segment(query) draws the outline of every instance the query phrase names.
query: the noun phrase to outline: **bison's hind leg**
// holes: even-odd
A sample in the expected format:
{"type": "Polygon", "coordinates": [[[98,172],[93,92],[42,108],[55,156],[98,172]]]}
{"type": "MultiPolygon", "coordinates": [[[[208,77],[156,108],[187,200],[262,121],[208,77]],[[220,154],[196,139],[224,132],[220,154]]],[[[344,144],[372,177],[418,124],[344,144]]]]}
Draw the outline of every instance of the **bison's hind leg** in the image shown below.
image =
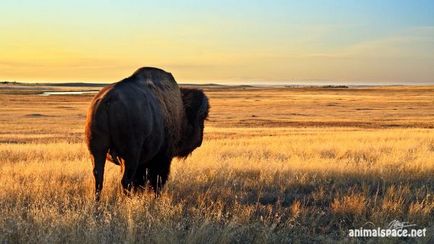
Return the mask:
{"type": "Polygon", "coordinates": [[[160,154],[154,158],[151,162],[148,170],[147,179],[149,182],[150,186],[156,195],[159,196],[168,178],[170,171],[170,166],[172,158],[164,154],[160,154]]]}
{"type": "Polygon", "coordinates": [[[134,191],[140,193],[145,191],[146,189],[146,177],[148,169],[146,168],[146,164],[144,164],[141,162],[142,164],[139,165],[134,179],[134,191]]]}
{"type": "Polygon", "coordinates": [[[102,149],[98,150],[91,150],[92,159],[93,163],[93,173],[95,181],[95,200],[98,201],[100,200],[100,195],[103,187],[104,171],[106,159],[107,149],[102,149]]]}
{"type": "Polygon", "coordinates": [[[128,154],[130,155],[126,156],[122,166],[123,166],[123,176],[121,182],[122,187],[125,194],[129,195],[134,187],[137,173],[139,165],[139,153],[134,150],[133,150],[128,154]]]}

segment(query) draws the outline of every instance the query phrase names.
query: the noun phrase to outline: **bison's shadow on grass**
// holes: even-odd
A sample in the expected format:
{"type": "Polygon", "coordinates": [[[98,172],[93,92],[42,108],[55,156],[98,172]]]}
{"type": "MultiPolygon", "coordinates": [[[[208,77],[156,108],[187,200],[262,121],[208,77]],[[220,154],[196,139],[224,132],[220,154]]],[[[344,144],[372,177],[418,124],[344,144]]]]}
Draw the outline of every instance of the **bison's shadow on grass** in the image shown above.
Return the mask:
{"type": "Polygon", "coordinates": [[[335,196],[341,196],[351,193],[363,193],[368,197],[375,196],[379,199],[385,197],[389,189],[395,187],[399,191],[398,187],[405,188],[410,187],[411,194],[405,197],[407,203],[426,198],[434,189],[430,179],[430,172],[423,174],[419,173],[412,176],[400,174],[391,170],[385,179],[384,173],[376,173],[338,172],[330,171],[322,173],[300,170],[291,171],[275,172],[273,176],[261,179],[261,170],[233,170],[230,172],[222,172],[213,176],[209,176],[210,181],[206,182],[190,180],[187,188],[180,188],[175,183],[170,185],[170,193],[175,201],[183,201],[190,198],[194,199],[200,195],[206,195],[211,202],[223,198],[230,202],[237,202],[242,204],[279,205],[283,207],[290,207],[294,201],[302,201],[306,206],[329,207],[335,196]]]}
{"type": "Polygon", "coordinates": [[[199,201],[202,206],[212,208],[216,205],[223,205],[225,209],[238,209],[240,205],[249,208],[253,207],[256,216],[278,214],[283,222],[291,220],[294,216],[303,215],[304,224],[308,225],[317,217],[320,225],[325,226],[332,224],[336,227],[342,222],[355,224],[354,228],[360,228],[356,224],[373,221],[377,224],[386,224],[394,219],[416,220],[419,224],[428,224],[430,217],[426,212],[432,199],[430,193],[434,191],[428,171],[426,174],[404,175],[392,170],[386,174],[382,173],[335,172],[331,171],[322,173],[299,170],[293,171],[275,172],[272,177],[268,176],[261,180],[261,170],[245,170],[226,172],[222,172],[210,177],[210,182],[190,181],[187,188],[178,187],[176,183],[170,184],[169,193],[174,204],[191,202],[195,204],[199,201]],[[419,211],[415,206],[426,209],[419,211]],[[225,203],[218,204],[223,198],[225,203]]]}

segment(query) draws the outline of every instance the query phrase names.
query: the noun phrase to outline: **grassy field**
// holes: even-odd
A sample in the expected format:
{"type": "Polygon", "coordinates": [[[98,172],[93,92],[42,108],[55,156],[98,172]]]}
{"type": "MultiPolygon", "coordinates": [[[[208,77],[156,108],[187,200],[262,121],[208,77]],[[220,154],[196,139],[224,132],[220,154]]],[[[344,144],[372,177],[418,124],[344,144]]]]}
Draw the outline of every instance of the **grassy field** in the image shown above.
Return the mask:
{"type": "Polygon", "coordinates": [[[174,160],[170,178],[162,196],[156,200],[151,194],[127,198],[120,193],[120,168],[111,164],[107,164],[105,183],[101,203],[96,205],[93,200],[94,187],[90,159],[83,141],[83,131],[86,109],[92,96],[37,96],[39,92],[49,89],[66,89],[49,87],[25,87],[21,89],[8,85],[2,85],[0,92],[0,243],[49,243],[53,242],[102,243],[138,242],[155,243],[253,243],[365,241],[370,239],[352,239],[348,237],[348,229],[385,227],[393,220],[406,221],[420,228],[427,228],[427,237],[416,239],[380,239],[387,242],[419,241],[425,243],[434,241],[434,87],[372,87],[344,89],[304,88],[205,88],[212,106],[203,145],[184,161],[174,160]]]}

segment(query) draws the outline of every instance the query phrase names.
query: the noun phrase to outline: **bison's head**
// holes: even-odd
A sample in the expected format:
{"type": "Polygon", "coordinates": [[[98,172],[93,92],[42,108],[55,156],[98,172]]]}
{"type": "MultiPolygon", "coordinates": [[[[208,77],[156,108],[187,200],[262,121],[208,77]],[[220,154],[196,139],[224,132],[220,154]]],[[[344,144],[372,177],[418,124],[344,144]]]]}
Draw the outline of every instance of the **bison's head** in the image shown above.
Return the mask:
{"type": "Polygon", "coordinates": [[[186,157],[195,149],[200,146],[201,146],[203,138],[204,122],[208,116],[209,106],[208,99],[202,90],[187,88],[181,88],[181,92],[185,113],[185,118],[183,131],[182,136],[179,147],[179,151],[177,156],[182,157],[186,157]]]}

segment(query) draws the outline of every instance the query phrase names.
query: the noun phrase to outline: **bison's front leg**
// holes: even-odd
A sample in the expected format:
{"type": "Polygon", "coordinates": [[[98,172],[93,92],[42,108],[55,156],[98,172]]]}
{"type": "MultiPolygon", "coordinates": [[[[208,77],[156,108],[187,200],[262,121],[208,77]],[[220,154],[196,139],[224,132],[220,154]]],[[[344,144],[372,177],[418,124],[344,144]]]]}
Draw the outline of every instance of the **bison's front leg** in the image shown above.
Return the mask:
{"type": "Polygon", "coordinates": [[[154,159],[153,159],[148,170],[147,178],[152,189],[157,196],[159,195],[167,180],[170,172],[170,167],[171,161],[172,159],[166,156],[161,156],[154,159]]]}

